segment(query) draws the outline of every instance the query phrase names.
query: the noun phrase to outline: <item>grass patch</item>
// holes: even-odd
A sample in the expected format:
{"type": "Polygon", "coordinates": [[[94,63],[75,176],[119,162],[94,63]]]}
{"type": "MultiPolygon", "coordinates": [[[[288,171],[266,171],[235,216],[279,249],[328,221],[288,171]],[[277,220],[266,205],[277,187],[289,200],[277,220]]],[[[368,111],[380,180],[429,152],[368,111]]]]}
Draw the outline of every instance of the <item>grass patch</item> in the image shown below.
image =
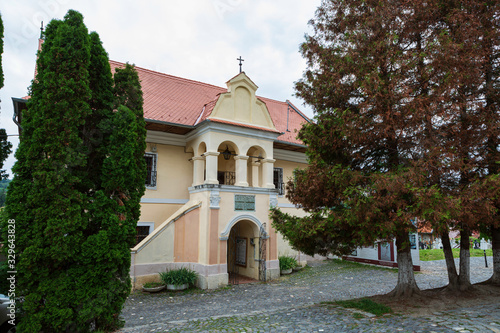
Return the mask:
{"type": "Polygon", "coordinates": [[[306,264],[302,269],[296,272],[297,273],[299,273],[310,270],[311,268],[312,270],[311,266],[310,266],[306,264]]]}
{"type": "Polygon", "coordinates": [[[356,262],[346,260],[338,259],[328,259],[329,263],[332,264],[338,265],[348,269],[350,268],[355,269],[367,269],[367,268],[375,270],[386,271],[397,273],[397,269],[393,269],[393,268],[367,264],[356,262]]]}
{"type": "Polygon", "coordinates": [[[378,316],[388,313],[392,313],[392,309],[382,304],[377,303],[369,299],[363,298],[365,299],[355,300],[336,301],[335,303],[343,307],[350,308],[355,308],[367,312],[371,313],[378,316]]]}
{"type": "Polygon", "coordinates": [[[360,313],[357,313],[357,312],[353,314],[353,318],[356,319],[363,319],[364,317],[365,316],[360,313]]]}
{"type": "Polygon", "coordinates": [[[227,290],[231,290],[233,287],[233,285],[227,284],[229,285],[222,286],[214,290],[214,292],[218,292],[227,290]]]}
{"type": "MultiPolygon", "coordinates": [[[[420,258],[421,261],[445,260],[443,249],[429,249],[427,250],[419,250],[420,258]]],[[[484,254],[483,250],[477,249],[470,249],[470,256],[473,257],[482,257],[485,255],[484,254]]],[[[460,249],[452,249],[453,254],[454,258],[459,258],[460,249]]],[[[490,249],[485,251],[487,256],[492,256],[492,250],[490,249]]]]}

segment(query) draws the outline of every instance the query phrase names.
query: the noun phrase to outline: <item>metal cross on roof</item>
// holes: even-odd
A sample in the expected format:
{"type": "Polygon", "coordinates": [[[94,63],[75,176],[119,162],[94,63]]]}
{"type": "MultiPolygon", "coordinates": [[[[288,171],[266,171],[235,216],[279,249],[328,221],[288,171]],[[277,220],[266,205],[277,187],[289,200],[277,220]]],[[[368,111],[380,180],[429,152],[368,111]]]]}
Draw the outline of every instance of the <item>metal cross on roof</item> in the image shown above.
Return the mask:
{"type": "Polygon", "coordinates": [[[241,58],[241,56],[238,58],[237,59],[239,62],[240,70],[240,74],[242,71],[242,61],[243,61],[245,60],[241,58]]]}

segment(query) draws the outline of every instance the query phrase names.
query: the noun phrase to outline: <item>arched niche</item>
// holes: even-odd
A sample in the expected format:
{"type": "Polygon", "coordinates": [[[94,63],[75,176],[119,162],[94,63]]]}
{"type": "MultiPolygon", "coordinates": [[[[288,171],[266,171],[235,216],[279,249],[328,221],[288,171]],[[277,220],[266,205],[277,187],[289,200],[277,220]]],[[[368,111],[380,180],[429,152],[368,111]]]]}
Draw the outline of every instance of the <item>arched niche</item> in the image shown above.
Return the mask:
{"type": "Polygon", "coordinates": [[[219,184],[224,185],[235,185],[236,177],[236,165],[235,156],[239,156],[239,150],[237,146],[234,142],[228,141],[224,141],[219,144],[217,151],[219,152],[217,163],[218,163],[217,173],[217,177],[219,184]]]}
{"type": "Polygon", "coordinates": [[[259,146],[253,146],[248,149],[246,155],[250,157],[247,162],[247,177],[249,186],[254,187],[263,187],[262,182],[263,184],[262,178],[263,170],[261,161],[267,158],[267,154],[263,148],[259,146]]]}
{"type": "Polygon", "coordinates": [[[235,89],[234,96],[234,100],[235,120],[246,123],[251,123],[252,106],[251,104],[252,100],[252,96],[249,90],[243,86],[239,86],[235,89]]]}
{"type": "Polygon", "coordinates": [[[201,156],[205,153],[207,152],[207,147],[205,143],[206,142],[201,142],[198,146],[196,150],[196,154],[194,155],[199,156],[201,156]]]}
{"type": "Polygon", "coordinates": [[[206,180],[206,174],[207,176],[206,167],[206,158],[204,154],[207,152],[207,148],[205,142],[201,142],[196,146],[190,146],[185,150],[192,151],[194,155],[192,159],[193,165],[193,181],[192,186],[202,185],[206,180]]]}

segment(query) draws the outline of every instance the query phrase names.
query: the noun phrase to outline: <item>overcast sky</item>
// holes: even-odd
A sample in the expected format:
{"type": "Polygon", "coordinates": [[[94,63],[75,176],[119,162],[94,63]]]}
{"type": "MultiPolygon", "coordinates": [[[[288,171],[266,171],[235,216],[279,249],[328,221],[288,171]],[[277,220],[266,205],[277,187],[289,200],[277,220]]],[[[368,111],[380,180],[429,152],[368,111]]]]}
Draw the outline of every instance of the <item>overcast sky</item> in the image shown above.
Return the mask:
{"type": "MultiPolygon", "coordinates": [[[[34,74],[35,60],[41,21],[46,25],[53,18],[62,19],[69,9],[75,9],[84,15],[85,23],[89,30],[98,32],[110,59],[122,62],[129,62],[141,67],[169,74],[225,87],[225,82],[239,72],[237,57],[243,56],[243,70],[259,87],[257,95],[283,101],[289,99],[309,116],[313,114],[294,95],[293,83],[301,78],[306,65],[299,52],[299,44],[304,41],[304,34],[310,31],[308,24],[321,0],[148,0],[140,1],[126,0],[1,0],[0,10],[4,24],[4,42],[3,65],[6,85],[0,90],[1,105],[0,127],[7,129],[8,134],[17,134],[17,129],[12,120],[13,109],[11,97],[25,97],[34,74]]],[[[12,153],[3,167],[10,170],[15,160],[12,153]]],[[[18,138],[10,136],[9,140],[17,147],[18,138]]]]}

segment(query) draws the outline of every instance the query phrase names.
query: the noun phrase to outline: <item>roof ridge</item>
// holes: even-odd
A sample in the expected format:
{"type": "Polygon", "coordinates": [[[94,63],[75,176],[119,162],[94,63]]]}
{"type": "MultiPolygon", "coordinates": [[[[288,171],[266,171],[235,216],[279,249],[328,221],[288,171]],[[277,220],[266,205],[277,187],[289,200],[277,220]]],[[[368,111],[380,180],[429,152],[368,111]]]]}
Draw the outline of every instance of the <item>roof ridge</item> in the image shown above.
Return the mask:
{"type": "MultiPolygon", "coordinates": [[[[157,74],[161,76],[167,77],[179,80],[180,81],[184,81],[199,84],[205,86],[211,87],[227,91],[227,88],[225,88],[211,84],[195,80],[185,78],[178,76],[172,75],[153,70],[138,66],[134,64],[135,68],[139,68],[143,71],[148,72],[153,74],[157,74]]],[[[120,62],[113,60],[108,60],[111,62],[121,65],[125,65],[125,63],[120,62]]]]}
{"type": "MultiPolygon", "coordinates": [[[[183,81],[194,83],[223,90],[225,92],[227,92],[227,88],[208,83],[203,82],[196,80],[189,79],[161,72],[153,70],[138,66],[134,64],[135,67],[140,69],[143,71],[160,75],[161,76],[173,78],[178,80],[183,81]]],[[[288,100],[284,101],[274,99],[267,97],[261,96],[256,94],[256,97],[266,99],[278,103],[287,104],[288,100]]],[[[120,65],[125,65],[125,63],[113,60],[108,61],[120,65]]],[[[242,73],[239,73],[229,80],[228,82],[233,79],[242,73]]],[[[303,117],[307,118],[308,117],[302,114],[303,117]]],[[[252,82],[253,81],[249,78],[252,82]]],[[[209,102],[205,103],[208,104],[209,102]]]]}
{"type": "MultiPolygon", "coordinates": [[[[161,72],[153,70],[138,66],[134,64],[132,65],[140,69],[143,71],[155,74],[166,77],[172,78],[181,81],[189,82],[199,84],[205,86],[223,90],[223,93],[228,92],[226,88],[212,84],[203,82],[196,80],[189,79],[161,72]]],[[[277,103],[286,104],[290,101],[288,99],[285,101],[278,100],[267,97],[261,96],[256,94],[256,97],[272,101],[277,103]]],[[[304,118],[307,120],[311,120],[309,118],[290,102],[295,110],[304,118]]],[[[111,60],[108,61],[119,65],[125,65],[125,63],[109,59],[111,60]]],[[[243,72],[239,73],[226,82],[229,82],[237,76],[243,73],[245,74],[247,73],[243,72]]],[[[205,103],[207,104],[212,101],[205,103]]],[[[248,78],[252,81],[247,75],[248,78]]]]}

